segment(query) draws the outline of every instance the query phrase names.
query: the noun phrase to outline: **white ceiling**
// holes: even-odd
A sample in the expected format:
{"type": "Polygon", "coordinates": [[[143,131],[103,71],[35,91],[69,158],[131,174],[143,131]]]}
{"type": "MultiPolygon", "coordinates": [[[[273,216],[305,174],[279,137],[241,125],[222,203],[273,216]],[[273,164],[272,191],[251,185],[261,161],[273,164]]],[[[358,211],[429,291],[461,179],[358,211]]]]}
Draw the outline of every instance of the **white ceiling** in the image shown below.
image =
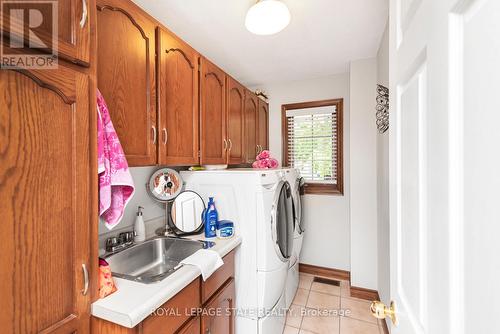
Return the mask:
{"type": "Polygon", "coordinates": [[[272,36],[256,36],[247,31],[244,25],[246,11],[256,0],[133,0],[140,6],[200,52],[245,85],[254,86],[276,82],[306,79],[347,72],[350,60],[375,57],[388,16],[388,0],[283,0],[289,7],[292,18],[290,25],[284,31],[272,36]]]}

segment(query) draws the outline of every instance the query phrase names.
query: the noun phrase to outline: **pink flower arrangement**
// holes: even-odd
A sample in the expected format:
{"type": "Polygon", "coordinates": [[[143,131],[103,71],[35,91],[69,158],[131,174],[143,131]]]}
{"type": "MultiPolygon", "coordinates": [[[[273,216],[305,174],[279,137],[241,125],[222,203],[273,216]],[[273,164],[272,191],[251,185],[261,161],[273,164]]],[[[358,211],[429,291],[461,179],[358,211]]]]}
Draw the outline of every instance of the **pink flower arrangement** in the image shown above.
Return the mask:
{"type": "Polygon", "coordinates": [[[267,150],[263,150],[256,158],[256,160],[252,165],[253,168],[260,169],[273,169],[278,168],[279,165],[277,160],[276,159],[271,157],[270,152],[267,150]]]}

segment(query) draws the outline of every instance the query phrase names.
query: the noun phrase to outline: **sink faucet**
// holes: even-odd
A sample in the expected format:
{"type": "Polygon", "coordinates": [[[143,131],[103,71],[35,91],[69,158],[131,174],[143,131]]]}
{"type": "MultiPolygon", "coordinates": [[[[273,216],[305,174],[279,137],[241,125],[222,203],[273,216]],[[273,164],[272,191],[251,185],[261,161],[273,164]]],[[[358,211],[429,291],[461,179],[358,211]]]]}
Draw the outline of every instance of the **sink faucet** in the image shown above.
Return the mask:
{"type": "Polygon", "coordinates": [[[106,252],[111,253],[118,252],[116,251],[122,250],[131,246],[134,244],[134,238],[135,232],[133,231],[127,231],[119,234],[118,237],[111,237],[106,239],[106,252]]]}

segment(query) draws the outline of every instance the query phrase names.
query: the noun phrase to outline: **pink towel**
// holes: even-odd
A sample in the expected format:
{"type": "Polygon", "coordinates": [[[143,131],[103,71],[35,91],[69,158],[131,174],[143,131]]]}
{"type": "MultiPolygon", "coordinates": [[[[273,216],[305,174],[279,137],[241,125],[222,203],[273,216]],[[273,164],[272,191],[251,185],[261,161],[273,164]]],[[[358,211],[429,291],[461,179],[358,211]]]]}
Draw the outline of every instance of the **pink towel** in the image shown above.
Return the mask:
{"type": "Polygon", "coordinates": [[[97,104],[98,120],[97,124],[98,146],[98,166],[99,188],[99,215],[104,221],[107,228],[111,229],[119,223],[123,216],[125,208],[132,197],[135,191],[132,177],[129,171],[128,164],[118,137],[112,123],[107,106],[101,93],[97,90],[97,104]]]}
{"type": "Polygon", "coordinates": [[[267,150],[263,150],[256,158],[256,160],[252,165],[253,168],[260,169],[272,169],[276,168],[280,165],[279,164],[277,160],[271,157],[270,152],[267,150]]]}

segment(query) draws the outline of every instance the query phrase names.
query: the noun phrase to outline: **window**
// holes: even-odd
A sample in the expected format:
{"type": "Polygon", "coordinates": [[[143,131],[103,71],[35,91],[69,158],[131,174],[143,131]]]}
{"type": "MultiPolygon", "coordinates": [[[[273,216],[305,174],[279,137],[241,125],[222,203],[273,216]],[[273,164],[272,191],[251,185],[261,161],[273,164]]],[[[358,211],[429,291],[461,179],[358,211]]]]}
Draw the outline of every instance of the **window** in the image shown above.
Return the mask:
{"type": "Polygon", "coordinates": [[[342,149],[342,125],[343,99],[328,100],[282,105],[283,154],[283,165],[299,169],[302,177],[306,180],[305,192],[311,194],[343,194],[343,172],[342,149]]]}

